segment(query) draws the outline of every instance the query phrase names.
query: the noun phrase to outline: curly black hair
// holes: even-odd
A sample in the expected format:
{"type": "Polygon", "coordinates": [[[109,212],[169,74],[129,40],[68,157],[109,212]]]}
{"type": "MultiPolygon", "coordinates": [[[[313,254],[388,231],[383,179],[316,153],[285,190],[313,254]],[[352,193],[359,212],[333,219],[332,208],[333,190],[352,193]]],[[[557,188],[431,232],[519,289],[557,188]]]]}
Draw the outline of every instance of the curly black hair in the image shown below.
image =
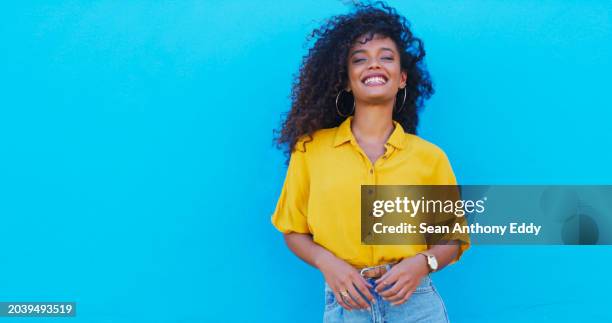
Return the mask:
{"type": "MultiPolygon", "coordinates": [[[[308,138],[319,129],[337,127],[345,118],[337,114],[335,102],[338,92],[345,88],[348,83],[348,71],[347,60],[350,48],[360,36],[366,36],[366,42],[372,39],[376,34],[388,37],[394,41],[400,53],[401,70],[407,72],[406,101],[400,112],[393,114],[393,119],[400,123],[406,132],[415,134],[418,123],[418,110],[422,107],[424,100],[429,98],[434,92],[430,77],[423,61],[425,54],[422,40],[414,36],[410,28],[410,23],[393,8],[380,1],[373,3],[355,3],[352,11],[348,14],[333,16],[308,35],[307,40],[317,39],[315,43],[304,57],[298,75],[294,77],[291,94],[291,109],[287,114],[280,130],[275,130],[276,136],[275,140],[278,147],[284,149],[288,158],[291,154],[298,140],[304,136],[308,138]]],[[[342,100],[347,107],[339,107],[343,111],[351,111],[353,100],[342,100]]],[[[403,102],[404,91],[398,91],[397,103],[403,102]]]]}

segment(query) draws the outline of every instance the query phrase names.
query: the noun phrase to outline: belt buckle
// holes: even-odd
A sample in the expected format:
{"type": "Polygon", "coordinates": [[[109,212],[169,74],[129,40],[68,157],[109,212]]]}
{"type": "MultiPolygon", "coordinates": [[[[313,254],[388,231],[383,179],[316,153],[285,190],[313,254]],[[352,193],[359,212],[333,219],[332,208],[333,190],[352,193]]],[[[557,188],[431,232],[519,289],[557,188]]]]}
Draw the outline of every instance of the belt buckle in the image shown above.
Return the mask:
{"type": "Polygon", "coordinates": [[[371,270],[375,270],[381,268],[385,268],[386,270],[385,272],[389,271],[391,267],[391,264],[385,264],[381,265],[369,267],[364,268],[360,270],[360,274],[363,278],[364,277],[364,273],[371,270]]]}

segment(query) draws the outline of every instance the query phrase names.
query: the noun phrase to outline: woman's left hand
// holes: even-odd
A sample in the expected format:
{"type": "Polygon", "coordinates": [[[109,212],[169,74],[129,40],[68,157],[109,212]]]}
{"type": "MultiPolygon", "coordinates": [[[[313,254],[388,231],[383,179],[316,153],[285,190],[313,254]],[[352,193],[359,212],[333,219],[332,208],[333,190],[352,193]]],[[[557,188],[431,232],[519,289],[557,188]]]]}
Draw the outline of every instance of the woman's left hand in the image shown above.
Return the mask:
{"type": "Polygon", "coordinates": [[[418,254],[412,257],[404,259],[393,267],[381,277],[375,281],[376,285],[376,291],[386,300],[390,302],[394,305],[399,305],[405,303],[412,294],[420,282],[421,278],[429,273],[429,268],[425,255],[418,254]],[[385,291],[386,286],[390,286],[394,285],[385,291]]]}

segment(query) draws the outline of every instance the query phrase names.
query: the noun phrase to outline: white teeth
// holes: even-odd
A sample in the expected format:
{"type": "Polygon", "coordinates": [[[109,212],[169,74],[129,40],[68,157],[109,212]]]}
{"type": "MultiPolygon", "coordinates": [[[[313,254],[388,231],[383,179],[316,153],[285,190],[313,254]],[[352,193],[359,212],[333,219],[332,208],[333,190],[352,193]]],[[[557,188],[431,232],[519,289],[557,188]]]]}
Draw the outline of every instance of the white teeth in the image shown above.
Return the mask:
{"type": "Polygon", "coordinates": [[[375,76],[376,77],[371,77],[367,78],[364,82],[366,85],[375,84],[385,84],[386,82],[386,81],[383,77],[375,76]]]}

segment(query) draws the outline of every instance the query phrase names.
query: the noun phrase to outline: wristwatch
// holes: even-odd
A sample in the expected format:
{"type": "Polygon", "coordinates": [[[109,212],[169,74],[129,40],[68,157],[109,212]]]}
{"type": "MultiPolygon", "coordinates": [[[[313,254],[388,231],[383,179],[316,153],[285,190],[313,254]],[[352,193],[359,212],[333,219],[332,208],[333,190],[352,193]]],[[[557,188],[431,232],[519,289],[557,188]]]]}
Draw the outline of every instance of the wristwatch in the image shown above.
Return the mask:
{"type": "Polygon", "coordinates": [[[429,266],[430,272],[435,272],[438,268],[438,263],[436,258],[434,255],[427,252],[419,252],[419,254],[421,254],[425,256],[426,257],[428,266],[429,266]]]}

